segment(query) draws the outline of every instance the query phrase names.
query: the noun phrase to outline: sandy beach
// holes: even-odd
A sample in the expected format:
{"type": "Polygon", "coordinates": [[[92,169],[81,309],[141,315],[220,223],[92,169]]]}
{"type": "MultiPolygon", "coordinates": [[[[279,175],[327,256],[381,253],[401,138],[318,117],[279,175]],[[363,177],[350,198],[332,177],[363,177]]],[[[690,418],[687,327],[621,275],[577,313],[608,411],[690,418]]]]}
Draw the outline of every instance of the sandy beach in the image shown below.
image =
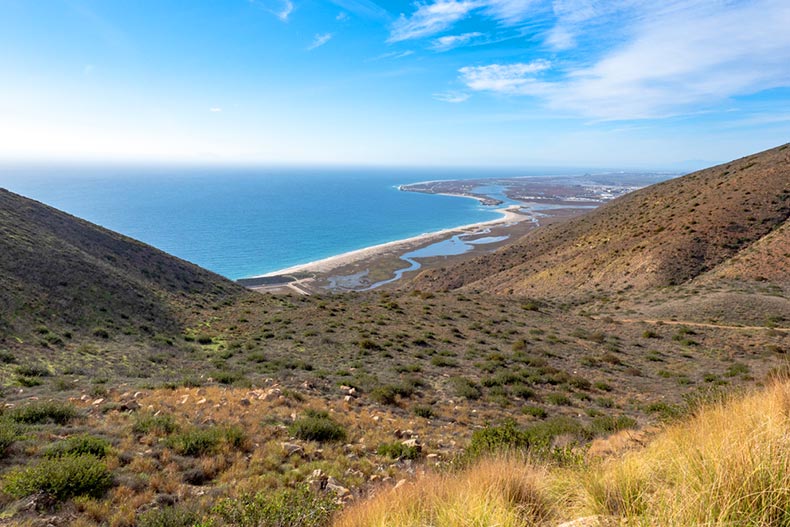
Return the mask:
{"type": "Polygon", "coordinates": [[[529,220],[534,220],[532,216],[518,212],[519,206],[514,206],[497,210],[502,213],[502,217],[495,219],[427,233],[412,237],[367,247],[311,262],[252,277],[250,279],[264,278],[305,273],[329,273],[336,269],[394,252],[404,252],[423,245],[435,242],[456,234],[472,232],[490,227],[507,225],[529,220]]]}

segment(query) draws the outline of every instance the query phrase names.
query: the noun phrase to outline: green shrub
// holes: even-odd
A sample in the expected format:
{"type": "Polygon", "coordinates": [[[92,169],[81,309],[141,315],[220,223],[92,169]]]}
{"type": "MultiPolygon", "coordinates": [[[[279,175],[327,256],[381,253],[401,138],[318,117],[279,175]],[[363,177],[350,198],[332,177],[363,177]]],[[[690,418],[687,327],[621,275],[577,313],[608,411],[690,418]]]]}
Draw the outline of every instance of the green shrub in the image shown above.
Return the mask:
{"type": "Polygon", "coordinates": [[[0,350],[0,363],[9,364],[13,364],[18,362],[14,354],[7,350],[0,350]]]}
{"type": "Polygon", "coordinates": [[[217,382],[226,385],[230,385],[238,382],[243,379],[243,375],[240,373],[235,371],[231,371],[219,370],[210,376],[217,382]]]}
{"type": "Polygon", "coordinates": [[[391,443],[382,443],[377,449],[377,454],[379,455],[388,457],[394,459],[416,459],[420,456],[421,450],[418,446],[407,446],[400,442],[393,442],[391,443]]]}
{"type": "Polygon", "coordinates": [[[750,369],[748,365],[741,363],[735,363],[730,365],[725,374],[728,377],[734,377],[738,375],[746,375],[750,373],[750,369]]]}
{"type": "Polygon", "coordinates": [[[303,485],[295,489],[287,489],[276,492],[260,492],[254,495],[247,495],[237,499],[223,499],[213,508],[213,512],[227,524],[237,527],[323,527],[329,524],[333,514],[339,507],[333,494],[318,494],[311,491],[308,486],[303,485]]]}
{"type": "Polygon", "coordinates": [[[193,527],[201,520],[200,515],[196,512],[182,506],[170,506],[160,509],[153,509],[145,512],[137,517],[136,525],[139,527],[193,527]]]}
{"type": "Polygon", "coordinates": [[[470,400],[475,400],[481,397],[482,393],[479,387],[472,381],[463,377],[452,377],[448,382],[453,389],[457,396],[463,397],[470,400]]]}
{"type": "Polygon", "coordinates": [[[435,414],[433,410],[430,406],[426,405],[417,405],[413,407],[413,412],[416,416],[421,417],[427,419],[434,418],[435,414]]]}
{"type": "Polygon", "coordinates": [[[346,432],[342,426],[330,418],[327,412],[311,410],[307,410],[304,416],[293,423],[289,428],[289,432],[294,436],[303,440],[310,440],[322,442],[331,441],[343,441],[346,437],[346,432]]]}
{"type": "Polygon", "coordinates": [[[537,418],[542,419],[546,418],[547,414],[546,410],[540,407],[534,406],[526,406],[522,407],[522,414],[533,416],[537,418]]]}
{"type": "Polygon", "coordinates": [[[0,460],[4,457],[11,445],[18,439],[22,431],[20,425],[4,419],[0,420],[0,460]]]}
{"type": "Polygon", "coordinates": [[[437,355],[431,358],[431,364],[438,367],[457,367],[458,365],[457,361],[445,356],[437,355]]]}
{"type": "Polygon", "coordinates": [[[212,453],[216,450],[223,438],[223,434],[221,430],[216,428],[194,428],[170,436],[166,444],[178,454],[193,457],[198,457],[212,453]]]}
{"type": "Polygon", "coordinates": [[[3,488],[5,492],[14,497],[19,498],[41,492],[46,494],[60,501],[76,496],[93,496],[97,497],[103,494],[112,484],[112,475],[103,462],[93,455],[79,455],[45,459],[32,466],[13,469],[5,475],[3,488]]]}
{"type": "Polygon", "coordinates": [[[398,396],[405,399],[411,397],[414,392],[413,386],[406,384],[401,384],[397,385],[386,385],[377,387],[371,391],[370,395],[373,400],[381,404],[396,404],[398,396]]]}
{"type": "Polygon", "coordinates": [[[91,455],[101,459],[106,456],[110,449],[110,444],[105,439],[85,434],[71,437],[50,446],[44,453],[45,457],[52,458],[56,458],[71,455],[91,455]]]}
{"type": "Polygon", "coordinates": [[[525,429],[525,433],[529,439],[531,444],[537,448],[544,449],[549,448],[556,437],[562,436],[566,436],[578,441],[585,441],[593,438],[593,434],[583,426],[579,420],[565,416],[556,416],[541,422],[534,423],[525,429]]]}
{"type": "Polygon", "coordinates": [[[482,429],[475,430],[472,435],[469,446],[465,449],[465,456],[470,459],[474,459],[483,455],[505,450],[524,449],[528,448],[530,444],[529,436],[522,430],[518,429],[515,421],[510,419],[498,426],[488,426],[482,429]]]}
{"type": "Polygon", "coordinates": [[[21,365],[16,368],[16,373],[23,376],[30,377],[47,377],[51,375],[50,371],[48,369],[38,365],[21,365]]]}
{"type": "Polygon", "coordinates": [[[638,425],[636,420],[627,416],[621,415],[616,417],[610,416],[598,416],[593,418],[591,425],[592,431],[598,434],[603,434],[610,433],[622,430],[635,428],[638,425]]]}
{"type": "Polygon", "coordinates": [[[246,433],[242,427],[235,425],[227,427],[223,432],[223,437],[226,444],[235,449],[242,450],[247,450],[249,446],[249,440],[246,433]]]}
{"type": "Polygon", "coordinates": [[[45,401],[43,402],[33,402],[11,409],[8,413],[8,418],[17,423],[30,424],[36,424],[53,423],[62,425],[67,423],[77,415],[76,409],[70,404],[57,401],[45,401]]]}
{"type": "Polygon", "coordinates": [[[562,394],[554,393],[546,395],[546,399],[549,403],[560,406],[567,406],[571,404],[570,399],[566,395],[562,394]]]}
{"type": "Polygon", "coordinates": [[[161,414],[157,415],[149,414],[138,414],[132,429],[133,433],[144,434],[153,433],[157,435],[167,435],[175,432],[179,427],[172,416],[168,414],[161,414]]]}

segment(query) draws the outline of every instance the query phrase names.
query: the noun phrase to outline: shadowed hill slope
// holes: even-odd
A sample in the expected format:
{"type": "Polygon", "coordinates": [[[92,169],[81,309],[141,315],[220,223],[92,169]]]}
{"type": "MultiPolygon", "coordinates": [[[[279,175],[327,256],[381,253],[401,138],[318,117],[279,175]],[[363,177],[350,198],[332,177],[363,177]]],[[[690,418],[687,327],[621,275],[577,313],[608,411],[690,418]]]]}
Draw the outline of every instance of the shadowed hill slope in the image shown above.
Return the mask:
{"type": "Polygon", "coordinates": [[[790,144],[645,188],[613,201],[579,218],[538,229],[518,242],[492,254],[445,269],[423,273],[413,284],[415,289],[434,290],[461,289],[557,297],[597,292],[608,292],[682,284],[726,264],[737,255],[744,254],[742,263],[733,263],[720,273],[737,274],[745,278],[787,278],[788,229],[787,222],[790,215],[790,144]]]}
{"type": "Polygon", "coordinates": [[[75,332],[92,331],[95,325],[145,333],[172,329],[178,326],[179,312],[226,300],[244,292],[241,287],[217,275],[144,244],[0,188],[0,334],[24,334],[38,324],[59,326],[75,332]]]}

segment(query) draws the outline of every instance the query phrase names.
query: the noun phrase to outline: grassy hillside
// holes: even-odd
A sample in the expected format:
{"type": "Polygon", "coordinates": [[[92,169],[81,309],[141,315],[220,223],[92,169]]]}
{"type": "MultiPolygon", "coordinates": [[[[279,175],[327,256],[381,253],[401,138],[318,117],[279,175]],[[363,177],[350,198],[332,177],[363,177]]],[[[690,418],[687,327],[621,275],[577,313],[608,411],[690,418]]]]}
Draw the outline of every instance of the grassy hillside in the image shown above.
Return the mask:
{"type": "MultiPolygon", "coordinates": [[[[345,511],[333,524],[338,527],[393,527],[499,525],[508,527],[569,525],[595,527],[626,525],[681,527],[747,525],[767,527],[788,525],[790,521],[790,455],[786,432],[790,422],[790,384],[786,380],[758,393],[706,406],[680,422],[667,427],[642,446],[636,441],[631,441],[631,449],[601,458],[591,456],[566,465],[546,464],[529,457],[519,458],[512,451],[510,457],[486,459],[459,473],[429,475],[403,487],[382,493],[345,511]]],[[[509,444],[505,437],[500,446],[509,444]]]]}
{"type": "MultiPolygon", "coordinates": [[[[456,525],[471,517],[486,525],[550,525],[585,514],[631,519],[637,524],[694,525],[707,506],[716,513],[707,517],[714,526],[741,519],[751,525],[780,525],[771,514],[786,496],[749,485],[748,496],[721,502],[703,479],[683,481],[679,470],[660,453],[682,447],[650,446],[634,462],[585,459],[586,452],[619,451],[618,443],[644,442],[657,426],[686,414],[701,400],[726,391],[747,389],[787,369],[790,333],[784,311],[790,302],[783,257],[787,231],[787,174],[776,168],[787,150],[778,149],[753,162],[741,161],[685,181],[649,189],[591,216],[548,229],[536,239],[555,250],[536,256],[542,265],[563,256],[597,255],[577,265],[613,264],[600,280],[633,279],[634,284],[569,300],[565,282],[555,280],[556,296],[544,284],[529,296],[477,292],[482,265],[517,265],[516,278],[531,264],[514,257],[532,249],[525,243],[471,265],[469,278],[453,269],[446,275],[468,291],[433,292],[420,290],[320,296],[277,296],[248,292],[222,278],[135,241],[13,194],[0,191],[0,524],[147,527],[328,525],[333,517],[342,525],[387,525],[385,516],[416,524],[456,525]],[[644,224],[668,261],[692,280],[665,289],[655,273],[617,275],[623,249],[637,237],[624,220],[643,211],[655,220],[644,224]],[[723,216],[714,205],[686,203],[679,197],[729,185],[745,192],[749,216],[718,232],[723,216]],[[488,461],[460,473],[494,445],[518,447],[519,464],[488,461]],[[610,240],[574,254],[568,239],[600,236],[611,228],[610,240]],[[686,250],[695,237],[706,247],[701,260],[666,249],[686,250]],[[660,205],[645,209],[645,196],[666,196],[660,205]],[[672,510],[679,494],[691,500],[672,510]],[[749,241],[731,242],[734,231],[749,241]]],[[[759,419],[786,426],[779,414],[753,411],[756,405],[783,398],[768,394],[749,399],[755,419],[729,412],[734,440],[749,445],[748,430],[771,429],[760,438],[775,446],[774,430],[759,419]]],[[[698,475],[739,482],[750,469],[769,485],[773,480],[744,462],[743,466],[702,462],[698,475]]],[[[688,435],[701,445],[722,428],[711,420],[679,425],[676,441],[688,435]]],[[[755,447],[755,461],[775,472],[787,458],[755,447]]]]}
{"type": "Polygon", "coordinates": [[[736,274],[744,278],[768,278],[787,279],[787,265],[782,265],[788,253],[788,231],[786,223],[790,214],[790,144],[646,188],[613,201],[582,217],[536,230],[518,242],[493,254],[446,269],[426,272],[415,281],[414,288],[433,290],[457,289],[556,297],[610,293],[631,289],[645,290],[650,288],[682,284],[725,265],[722,274],[736,274]],[[743,257],[739,263],[728,263],[741,253],[743,257]]]}
{"type": "Polygon", "coordinates": [[[0,339],[30,340],[31,335],[47,336],[53,333],[52,339],[63,339],[63,334],[120,334],[150,336],[160,332],[179,332],[185,312],[206,307],[238,296],[243,290],[226,279],[139,242],[89,223],[42,204],[0,189],[0,339]]]}

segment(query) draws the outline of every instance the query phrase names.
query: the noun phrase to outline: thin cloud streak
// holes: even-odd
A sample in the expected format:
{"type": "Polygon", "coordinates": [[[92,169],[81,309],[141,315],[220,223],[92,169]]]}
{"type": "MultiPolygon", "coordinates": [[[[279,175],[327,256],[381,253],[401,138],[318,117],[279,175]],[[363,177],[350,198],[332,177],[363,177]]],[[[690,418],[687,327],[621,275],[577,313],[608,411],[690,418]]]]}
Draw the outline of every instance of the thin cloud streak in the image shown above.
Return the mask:
{"type": "Polygon", "coordinates": [[[445,30],[464,18],[474,9],[480,6],[480,2],[472,0],[438,0],[431,4],[420,4],[416,12],[407,18],[403,13],[394,24],[388,42],[397,42],[430,36],[445,30]]]}
{"type": "Polygon", "coordinates": [[[473,40],[485,35],[480,32],[469,32],[458,35],[452,35],[440,37],[434,40],[431,47],[436,51],[447,51],[467,44],[473,40]]]}
{"type": "Polygon", "coordinates": [[[257,6],[266,11],[272,14],[282,21],[287,22],[289,17],[294,9],[293,3],[289,0],[249,0],[250,4],[257,6]]]}
{"type": "Polygon", "coordinates": [[[455,104],[464,102],[470,98],[471,94],[464,92],[452,92],[433,93],[433,98],[438,101],[455,104]]]}
{"type": "Polygon", "coordinates": [[[308,51],[311,51],[324,45],[332,39],[333,35],[332,33],[327,33],[323,34],[316,34],[312,43],[307,47],[308,51]]]}

